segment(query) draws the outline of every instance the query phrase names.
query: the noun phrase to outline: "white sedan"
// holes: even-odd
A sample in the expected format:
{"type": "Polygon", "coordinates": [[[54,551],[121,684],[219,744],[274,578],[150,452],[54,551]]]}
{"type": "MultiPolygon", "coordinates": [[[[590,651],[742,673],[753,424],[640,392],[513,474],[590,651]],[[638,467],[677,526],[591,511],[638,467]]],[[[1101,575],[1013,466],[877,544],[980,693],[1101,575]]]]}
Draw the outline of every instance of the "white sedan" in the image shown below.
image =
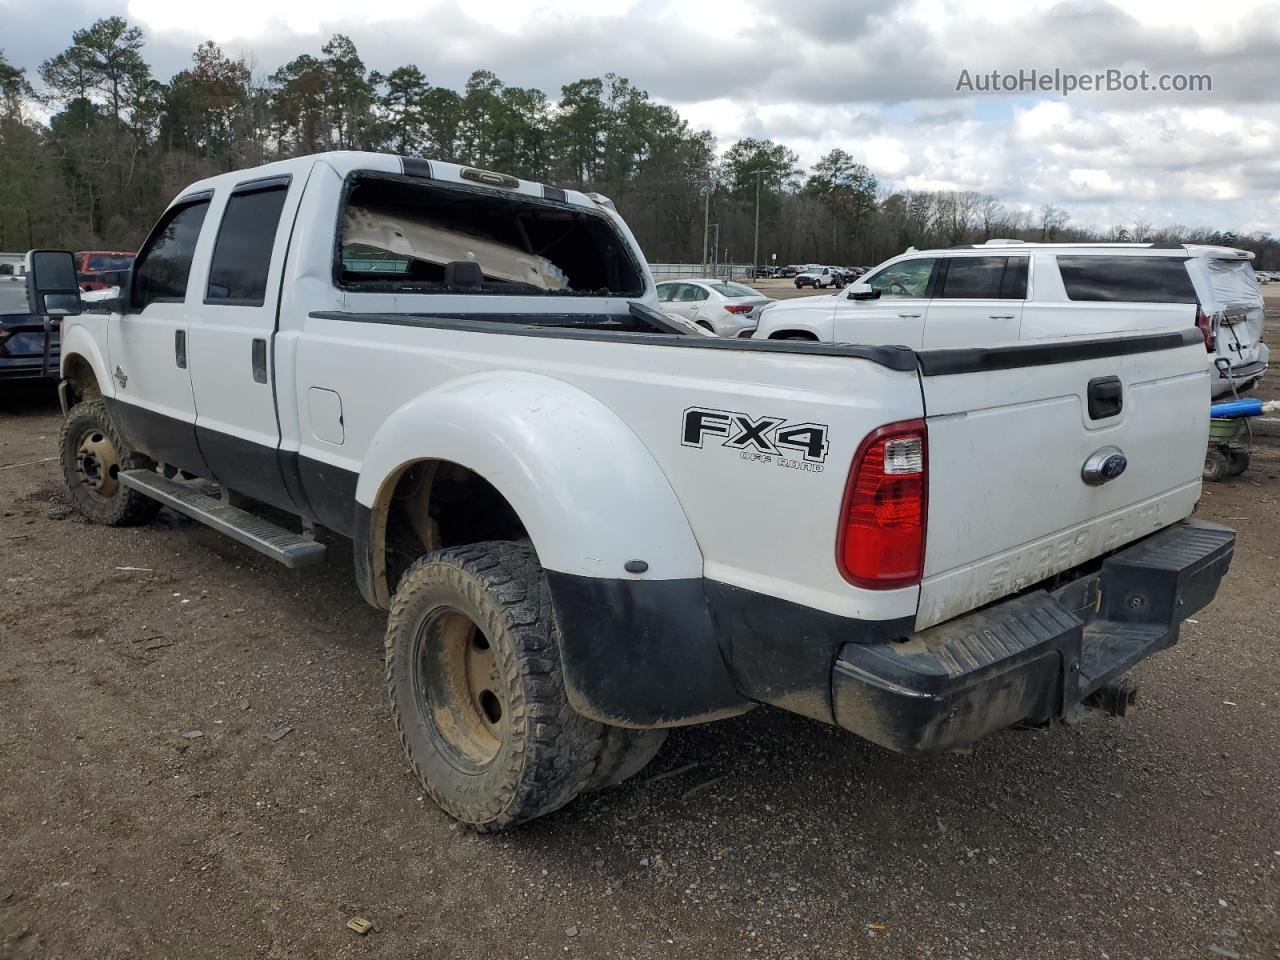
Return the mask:
{"type": "Polygon", "coordinates": [[[774,301],[752,288],[735,282],[713,279],[665,281],[656,285],[661,309],[666,314],[682,317],[719,336],[728,338],[749,337],[757,326],[761,308],[774,301]]]}

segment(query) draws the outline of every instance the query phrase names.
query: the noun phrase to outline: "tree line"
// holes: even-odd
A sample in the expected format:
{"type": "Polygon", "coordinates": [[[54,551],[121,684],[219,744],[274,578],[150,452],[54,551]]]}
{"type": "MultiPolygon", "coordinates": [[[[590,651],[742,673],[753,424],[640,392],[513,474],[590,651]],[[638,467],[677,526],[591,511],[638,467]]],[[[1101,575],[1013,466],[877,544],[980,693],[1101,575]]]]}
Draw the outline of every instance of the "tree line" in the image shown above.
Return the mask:
{"type": "Polygon", "coordinates": [[[368,70],[351,39],[341,35],[264,75],[209,40],[195,49],[191,65],[164,82],[155,78],[144,56],[144,33],[122,17],[107,17],[73,33],[68,48],[40,64],[35,78],[9,63],[0,50],[0,249],[21,250],[38,246],[135,250],[159,213],[179,190],[195,179],[279,159],[332,149],[378,150],[448,160],[612,197],[652,262],[749,261],[758,245],[760,262],[872,264],[911,247],[945,246],[1002,237],[1030,240],[1155,240],[1223,243],[1255,250],[1259,268],[1280,268],[1280,243],[1265,234],[1242,236],[1210,228],[1133,223],[1105,230],[1073,226],[1066,211],[1052,203],[1035,212],[1009,207],[995,197],[974,192],[891,191],[844,150],[834,149],[804,171],[794,150],[771,140],[741,139],[722,152],[710,131],[693,129],[673,108],[656,102],[626,79],[612,74],[568,82],[554,99],[538,89],[510,85],[488,70],[475,70],[461,90],[433,84],[418,65],[403,65],[385,73],[368,70]]]}

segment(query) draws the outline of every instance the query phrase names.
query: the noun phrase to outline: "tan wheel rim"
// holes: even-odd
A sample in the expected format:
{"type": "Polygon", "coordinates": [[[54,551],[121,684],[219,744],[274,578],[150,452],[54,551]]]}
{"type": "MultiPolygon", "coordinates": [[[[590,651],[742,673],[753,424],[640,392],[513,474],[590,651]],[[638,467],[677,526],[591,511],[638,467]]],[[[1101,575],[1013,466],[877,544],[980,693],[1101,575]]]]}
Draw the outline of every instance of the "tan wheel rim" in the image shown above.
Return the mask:
{"type": "Polygon", "coordinates": [[[500,750],[507,721],[504,690],[490,641],[471,618],[457,609],[441,608],[428,617],[419,636],[416,687],[423,714],[436,729],[457,766],[463,769],[482,767],[492,761],[500,750]]]}
{"type": "Polygon", "coordinates": [[[97,428],[89,428],[82,432],[76,451],[75,462],[77,474],[83,486],[94,496],[100,499],[111,500],[119,490],[119,461],[116,449],[106,434],[97,428]]]}

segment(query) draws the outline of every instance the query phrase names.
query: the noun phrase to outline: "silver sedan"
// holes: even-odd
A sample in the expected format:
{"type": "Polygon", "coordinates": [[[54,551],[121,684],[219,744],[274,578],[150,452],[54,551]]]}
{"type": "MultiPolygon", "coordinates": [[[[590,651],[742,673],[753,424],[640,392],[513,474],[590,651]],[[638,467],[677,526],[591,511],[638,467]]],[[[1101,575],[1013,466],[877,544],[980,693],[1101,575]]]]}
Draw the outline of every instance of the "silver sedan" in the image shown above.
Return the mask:
{"type": "Polygon", "coordinates": [[[728,338],[749,337],[757,326],[761,308],[774,301],[752,288],[735,282],[715,279],[697,279],[661,282],[656,285],[661,309],[664,313],[682,317],[719,336],[728,338]]]}

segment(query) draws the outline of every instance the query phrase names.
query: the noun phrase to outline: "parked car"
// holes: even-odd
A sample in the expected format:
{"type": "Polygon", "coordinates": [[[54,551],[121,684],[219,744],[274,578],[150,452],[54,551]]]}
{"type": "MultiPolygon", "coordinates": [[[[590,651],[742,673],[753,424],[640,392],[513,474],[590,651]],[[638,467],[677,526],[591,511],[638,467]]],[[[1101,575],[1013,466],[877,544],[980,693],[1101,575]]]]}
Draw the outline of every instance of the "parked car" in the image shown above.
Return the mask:
{"type": "Polygon", "coordinates": [[[917,349],[969,347],[1195,326],[1201,330],[1209,357],[1213,396],[1253,387],[1268,367],[1269,351],[1261,339],[1264,308],[1247,251],[1198,245],[1169,247],[1150,244],[1040,244],[1002,241],[980,245],[910,252],[891,259],[832,297],[800,298],[773,304],[763,311],[754,337],[876,344],[899,344],[917,349]],[[1229,366],[1229,378],[1219,374],[1221,360],[1229,366]]]}
{"type": "Polygon", "coordinates": [[[0,252],[0,277],[20,276],[24,274],[24,254],[20,253],[10,253],[0,252]]]}
{"type": "Polygon", "coordinates": [[[0,382],[19,380],[58,379],[60,348],[58,327],[54,324],[46,324],[46,318],[33,309],[29,302],[25,276],[0,274],[0,382]],[[49,345],[46,353],[46,329],[48,329],[49,345]]]}
{"type": "Polygon", "coordinates": [[[779,276],[783,278],[793,278],[805,269],[802,265],[787,265],[780,268],[779,272],[779,276]]]}
{"type": "MultiPolygon", "coordinates": [[[[384,678],[397,734],[424,789],[446,812],[479,831],[506,828],[633,775],[653,757],[668,727],[720,719],[767,702],[903,751],[951,751],[1022,720],[1044,725],[1095,704],[1121,715],[1135,691],[1126,671],[1179,639],[1179,624],[1211,601],[1233,556],[1233,531],[1193,519],[1209,428],[1202,341],[1196,330],[955,351],[718,339],[691,335],[662,316],[655,286],[631,232],[606,199],[443,162],[340,151],[222,174],[191,185],[160,216],[111,312],[74,315],[63,323],[61,467],[71,501],[87,518],[113,527],[146,522],[165,504],[293,568],[322,561],[332,538],[347,537],[360,593],[387,614],[384,678]],[[280,512],[273,519],[209,496],[185,477],[203,478],[280,512]]],[[[79,297],[70,252],[32,260],[33,302],[79,297]]],[[[293,590],[331,590],[332,580],[298,577],[293,590]]],[[[203,566],[218,562],[204,539],[188,540],[203,566]]],[[[111,538],[85,535],[83,564],[111,538]]]]}
{"type": "Polygon", "coordinates": [[[739,337],[754,332],[760,309],[774,300],[747,285],[717,279],[660,282],[656,287],[661,309],[664,313],[678,315],[721,337],[739,337]]]}
{"type": "Polygon", "coordinates": [[[837,275],[831,267],[814,265],[806,268],[795,276],[794,282],[797,290],[807,286],[820,289],[837,285],[837,275]]]}
{"type": "Polygon", "coordinates": [[[117,286],[121,281],[121,274],[132,266],[136,253],[119,251],[81,251],[75,254],[77,272],[79,276],[81,290],[85,291],[100,290],[110,286],[117,286]]]}

